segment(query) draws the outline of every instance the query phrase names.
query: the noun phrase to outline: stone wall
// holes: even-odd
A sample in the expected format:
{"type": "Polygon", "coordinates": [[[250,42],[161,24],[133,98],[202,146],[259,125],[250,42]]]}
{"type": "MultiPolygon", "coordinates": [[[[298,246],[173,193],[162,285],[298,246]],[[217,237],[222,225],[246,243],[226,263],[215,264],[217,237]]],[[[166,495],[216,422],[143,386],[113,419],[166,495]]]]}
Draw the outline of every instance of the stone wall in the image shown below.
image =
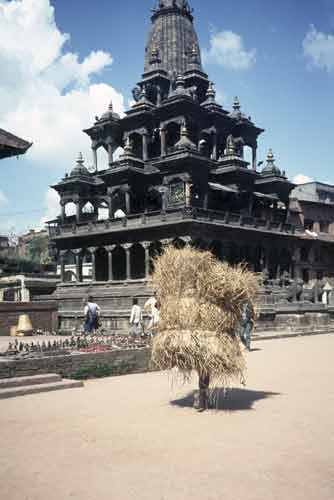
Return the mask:
{"type": "Polygon", "coordinates": [[[65,355],[49,356],[44,356],[40,358],[36,358],[17,360],[6,358],[0,358],[0,379],[25,376],[37,375],[49,373],[56,373],[66,378],[86,378],[83,373],[90,372],[94,375],[97,370],[103,370],[105,375],[118,375],[140,373],[146,372],[150,370],[150,362],[151,354],[149,349],[141,349],[139,350],[126,350],[112,351],[101,353],[81,353],[65,355]]]}
{"type": "Polygon", "coordinates": [[[51,332],[58,329],[58,305],[56,301],[47,301],[45,302],[30,302],[26,303],[8,302],[0,302],[0,335],[5,336],[10,334],[10,327],[17,325],[20,314],[28,314],[32,322],[33,328],[51,332]]]}

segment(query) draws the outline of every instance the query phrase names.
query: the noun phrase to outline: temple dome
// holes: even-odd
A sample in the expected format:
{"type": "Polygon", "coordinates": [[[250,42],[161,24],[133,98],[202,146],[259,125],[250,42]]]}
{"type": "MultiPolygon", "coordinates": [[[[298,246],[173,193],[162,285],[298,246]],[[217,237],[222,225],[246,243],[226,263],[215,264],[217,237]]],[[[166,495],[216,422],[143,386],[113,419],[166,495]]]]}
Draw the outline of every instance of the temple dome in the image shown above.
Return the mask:
{"type": "Polygon", "coordinates": [[[87,168],[84,165],[84,161],[82,153],[79,153],[78,157],[76,161],[76,165],[74,169],[73,169],[71,173],[71,177],[80,176],[89,176],[89,172],[87,168]]]}
{"type": "Polygon", "coordinates": [[[170,74],[178,75],[182,75],[191,67],[203,72],[201,60],[200,48],[197,35],[193,25],[193,19],[188,2],[184,0],[161,0],[158,4],[157,8],[153,10],[152,23],[152,27],[150,33],[145,55],[145,74],[156,68],[156,63],[159,59],[159,68],[166,71],[170,74]]]}
{"type": "Polygon", "coordinates": [[[267,156],[267,163],[265,167],[264,167],[262,171],[262,175],[267,176],[282,176],[282,173],[280,169],[276,166],[275,162],[275,158],[272,149],[270,149],[267,156]]]}

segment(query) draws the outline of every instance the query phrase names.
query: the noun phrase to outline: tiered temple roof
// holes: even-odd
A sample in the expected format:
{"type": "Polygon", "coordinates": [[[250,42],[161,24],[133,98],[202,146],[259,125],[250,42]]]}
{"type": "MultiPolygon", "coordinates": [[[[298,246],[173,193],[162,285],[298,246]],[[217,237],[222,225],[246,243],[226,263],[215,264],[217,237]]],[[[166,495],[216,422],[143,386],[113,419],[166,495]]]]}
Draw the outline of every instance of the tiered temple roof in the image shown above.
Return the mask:
{"type": "Polygon", "coordinates": [[[30,148],[32,144],[0,128],[0,159],[8,158],[8,157],[21,155],[25,153],[30,148]]]}

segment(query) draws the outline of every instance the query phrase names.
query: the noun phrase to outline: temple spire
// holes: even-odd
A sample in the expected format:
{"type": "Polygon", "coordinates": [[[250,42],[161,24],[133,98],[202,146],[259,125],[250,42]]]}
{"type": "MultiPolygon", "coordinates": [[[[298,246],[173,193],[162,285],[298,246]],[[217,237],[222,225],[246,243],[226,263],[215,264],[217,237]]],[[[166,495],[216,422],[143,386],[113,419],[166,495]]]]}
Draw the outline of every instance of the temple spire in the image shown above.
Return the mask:
{"type": "Polygon", "coordinates": [[[202,72],[201,56],[198,38],[193,23],[192,11],[187,0],[160,0],[153,9],[152,26],[145,54],[145,66],[144,73],[147,74],[156,69],[157,60],[159,60],[159,69],[165,71],[169,74],[183,75],[189,68],[189,66],[202,72]]]}

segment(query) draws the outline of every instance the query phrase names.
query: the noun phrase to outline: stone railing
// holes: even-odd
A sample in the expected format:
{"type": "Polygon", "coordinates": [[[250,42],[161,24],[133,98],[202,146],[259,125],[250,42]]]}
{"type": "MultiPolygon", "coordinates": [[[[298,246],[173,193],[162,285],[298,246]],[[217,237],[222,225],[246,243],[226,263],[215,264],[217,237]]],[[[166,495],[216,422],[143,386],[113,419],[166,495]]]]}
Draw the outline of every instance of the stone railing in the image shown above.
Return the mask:
{"type": "Polygon", "coordinates": [[[217,224],[257,229],[270,232],[290,234],[303,233],[304,231],[302,227],[295,226],[281,222],[255,218],[248,215],[243,215],[239,213],[225,212],[192,207],[182,207],[171,208],[164,211],[160,211],[131,214],[123,218],[77,223],[73,222],[72,224],[57,222],[49,225],[49,233],[51,238],[71,236],[75,234],[100,233],[113,231],[117,232],[123,229],[133,229],[144,226],[155,226],[160,225],[166,222],[170,223],[185,220],[203,220],[217,224]]]}

